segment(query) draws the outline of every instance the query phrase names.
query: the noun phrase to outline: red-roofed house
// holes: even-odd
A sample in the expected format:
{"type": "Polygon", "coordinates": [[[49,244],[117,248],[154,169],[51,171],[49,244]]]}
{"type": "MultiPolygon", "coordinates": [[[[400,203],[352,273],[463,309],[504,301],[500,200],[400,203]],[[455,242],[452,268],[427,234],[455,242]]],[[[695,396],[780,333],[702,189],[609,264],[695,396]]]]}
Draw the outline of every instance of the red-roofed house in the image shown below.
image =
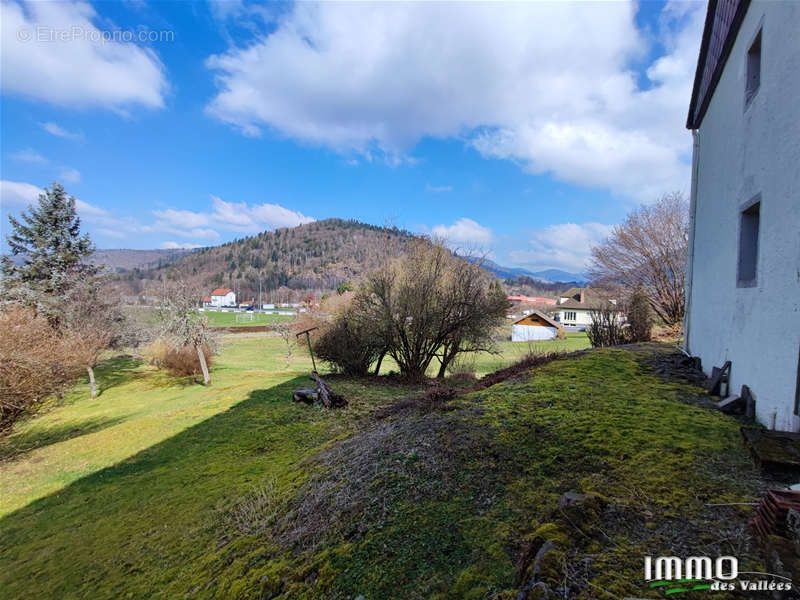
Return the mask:
{"type": "Polygon", "coordinates": [[[216,288],[211,292],[210,296],[203,298],[204,305],[215,307],[232,306],[236,306],[236,295],[230,288],[216,288]]]}

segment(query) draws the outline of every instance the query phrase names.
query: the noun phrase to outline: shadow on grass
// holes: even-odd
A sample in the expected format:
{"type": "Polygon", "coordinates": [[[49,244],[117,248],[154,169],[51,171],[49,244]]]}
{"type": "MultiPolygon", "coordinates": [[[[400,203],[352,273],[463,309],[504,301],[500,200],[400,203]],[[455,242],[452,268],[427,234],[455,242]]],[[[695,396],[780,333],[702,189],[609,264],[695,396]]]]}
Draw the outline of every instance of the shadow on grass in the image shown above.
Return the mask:
{"type": "Polygon", "coordinates": [[[128,382],[136,378],[137,376],[136,370],[141,366],[142,362],[131,355],[125,354],[121,354],[102,361],[95,369],[95,375],[97,379],[99,392],[100,396],[106,390],[128,382]]]}
{"type": "Polygon", "coordinates": [[[121,416],[112,419],[106,418],[89,419],[84,421],[50,425],[45,429],[36,427],[17,433],[13,433],[4,439],[0,439],[0,463],[18,461],[31,452],[37,449],[100,431],[118,424],[126,420],[128,416],[121,416]]]}
{"type": "Polygon", "coordinates": [[[202,378],[198,375],[186,376],[177,376],[169,374],[165,369],[159,369],[154,372],[150,370],[141,370],[141,366],[145,365],[144,361],[128,354],[121,354],[102,361],[95,369],[98,386],[98,397],[108,390],[136,379],[146,378],[150,388],[177,387],[187,387],[201,382],[202,378]]]}
{"type": "MultiPolygon", "coordinates": [[[[219,509],[269,477],[288,477],[298,463],[347,430],[354,417],[347,410],[327,411],[291,402],[291,390],[307,383],[306,377],[298,377],[271,388],[252,391],[245,400],[117,464],[77,480],[55,494],[40,499],[0,519],[0,589],[5,589],[8,597],[27,598],[78,596],[91,592],[94,597],[112,597],[123,591],[133,597],[174,596],[185,594],[197,582],[199,569],[218,545],[219,509]],[[172,566],[179,563],[188,566],[179,576],[172,566]]],[[[204,585],[214,578],[201,572],[204,585]]]]}

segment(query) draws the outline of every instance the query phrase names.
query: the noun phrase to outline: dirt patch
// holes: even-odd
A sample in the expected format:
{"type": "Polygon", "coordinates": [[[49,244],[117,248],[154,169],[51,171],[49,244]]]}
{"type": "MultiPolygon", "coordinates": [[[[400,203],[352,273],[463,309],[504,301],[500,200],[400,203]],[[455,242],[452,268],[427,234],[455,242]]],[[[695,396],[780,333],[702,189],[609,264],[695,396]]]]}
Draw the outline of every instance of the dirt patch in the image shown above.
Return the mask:
{"type": "Polygon", "coordinates": [[[488,374],[479,380],[479,381],[473,389],[476,390],[484,389],[506,380],[517,378],[532,368],[560,359],[574,358],[585,354],[591,350],[581,350],[569,353],[559,352],[552,352],[540,354],[531,354],[510,366],[488,374]]]}
{"type": "MultiPolygon", "coordinates": [[[[382,527],[400,508],[397,502],[398,496],[408,503],[447,498],[464,484],[460,463],[464,455],[470,455],[491,445],[488,433],[468,427],[461,418],[452,413],[430,413],[424,415],[381,421],[322,452],[307,464],[317,473],[298,490],[285,513],[274,526],[274,537],[283,547],[297,551],[312,550],[334,535],[349,540],[360,538],[371,530],[382,527]]],[[[492,478],[486,477],[487,486],[492,478]]]]}

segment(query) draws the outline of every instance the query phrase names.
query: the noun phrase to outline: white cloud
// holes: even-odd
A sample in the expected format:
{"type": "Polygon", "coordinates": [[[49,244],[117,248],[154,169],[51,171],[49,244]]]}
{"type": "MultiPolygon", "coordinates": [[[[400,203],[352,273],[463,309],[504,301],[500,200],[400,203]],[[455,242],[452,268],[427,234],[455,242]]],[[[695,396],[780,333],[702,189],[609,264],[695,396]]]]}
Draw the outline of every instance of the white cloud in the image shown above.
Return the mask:
{"type": "Polygon", "coordinates": [[[251,233],[283,227],[291,227],[314,221],[314,219],[276,204],[263,204],[249,205],[245,202],[227,202],[212,194],[212,208],[210,212],[200,212],[168,208],[164,210],[153,211],[158,220],[152,225],[147,227],[148,231],[155,231],[171,233],[182,237],[212,240],[221,237],[215,228],[244,233],[251,233]]]}
{"type": "Polygon", "coordinates": [[[453,189],[453,187],[449,185],[436,185],[426,184],[426,191],[436,193],[442,193],[451,192],[453,189]]]}
{"type": "Polygon", "coordinates": [[[161,244],[161,249],[193,249],[203,247],[201,244],[184,243],[173,241],[166,241],[161,244]]]}
{"type": "Polygon", "coordinates": [[[75,184],[79,183],[81,179],[81,175],[78,169],[71,168],[62,168],[59,174],[59,178],[67,183],[71,183],[75,184]]]}
{"type": "Polygon", "coordinates": [[[509,259],[515,266],[522,266],[534,269],[551,268],[557,268],[580,273],[584,272],[588,264],[591,247],[603,242],[612,232],[613,226],[591,222],[582,224],[569,223],[553,225],[537,231],[533,233],[527,249],[509,251],[509,259]]]}
{"type": "Polygon", "coordinates": [[[683,127],[704,14],[702,3],[680,7],[670,4],[663,11],[658,40],[648,40],[635,24],[636,3],[519,3],[499,5],[488,3],[299,3],[279,18],[275,30],[250,45],[210,57],[206,63],[216,73],[219,92],[207,108],[208,113],[252,136],[267,128],[294,139],[329,147],[343,154],[404,156],[424,137],[459,138],[486,156],[514,160],[533,173],[549,172],[569,183],[605,188],[638,200],[688,186],[690,137],[683,127]],[[648,85],[640,88],[631,62],[646,60],[649,42],[660,42],[667,52],[647,68],[648,85]]]}
{"type": "Polygon", "coordinates": [[[207,214],[194,212],[187,210],[170,209],[155,211],[153,212],[159,220],[174,227],[194,228],[207,226],[210,222],[210,216],[207,214]]]}
{"type": "Polygon", "coordinates": [[[216,222],[226,225],[228,229],[244,232],[254,232],[266,229],[274,229],[284,227],[293,227],[316,220],[299,212],[288,209],[280,205],[267,203],[249,206],[246,202],[239,203],[227,202],[216,196],[212,196],[213,208],[212,219],[216,222]]]}
{"type": "Polygon", "coordinates": [[[0,180],[0,204],[4,211],[24,209],[29,205],[37,201],[39,195],[43,190],[35,185],[24,182],[18,182],[6,180],[0,180]]]}
{"type": "Polygon", "coordinates": [[[82,133],[72,132],[63,128],[54,122],[41,122],[39,124],[42,129],[54,136],[76,141],[85,139],[82,133]]]}
{"type": "Polygon", "coordinates": [[[3,1],[2,9],[3,92],[19,94],[61,106],[100,106],[123,112],[133,104],[155,109],[163,107],[167,84],[163,65],[153,51],[128,43],[104,39],[104,33],[94,25],[99,16],[87,2],[30,2],[22,4],[14,1],[3,1]]]}
{"type": "Polygon", "coordinates": [[[445,239],[451,245],[460,245],[485,246],[491,243],[493,238],[492,231],[473,220],[468,218],[462,217],[451,225],[437,225],[433,227],[431,231],[434,236],[445,239]]]}
{"type": "MultiPolygon", "coordinates": [[[[37,203],[39,195],[44,193],[44,189],[30,183],[5,180],[0,180],[0,203],[4,212],[23,210],[37,203]]],[[[83,221],[91,224],[120,229],[130,227],[132,223],[115,217],[105,209],[76,198],[76,207],[78,215],[83,221]]]]}
{"type": "Polygon", "coordinates": [[[26,148],[9,155],[13,160],[37,164],[45,164],[49,161],[38,152],[30,148],[26,148]]]}

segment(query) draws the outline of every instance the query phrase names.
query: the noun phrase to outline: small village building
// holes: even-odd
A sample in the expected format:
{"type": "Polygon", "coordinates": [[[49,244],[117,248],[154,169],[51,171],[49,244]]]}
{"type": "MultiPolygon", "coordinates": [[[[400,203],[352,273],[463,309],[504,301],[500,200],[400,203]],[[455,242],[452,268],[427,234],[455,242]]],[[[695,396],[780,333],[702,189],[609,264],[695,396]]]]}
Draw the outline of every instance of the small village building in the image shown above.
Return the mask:
{"type": "Polygon", "coordinates": [[[685,352],[699,358],[706,375],[730,361],[727,386],[731,395],[754,398],[756,419],[770,429],[797,432],[800,427],[800,191],[800,3],[735,0],[712,0],[708,7],[687,121],[694,138],[690,215],[689,259],[686,277],[685,352]]]}
{"type": "Polygon", "coordinates": [[[617,300],[608,298],[588,287],[583,288],[572,288],[562,294],[557,301],[558,309],[555,313],[555,319],[566,329],[572,331],[584,331],[592,322],[592,312],[615,305],[617,300]]]}
{"type": "MultiPolygon", "coordinates": [[[[209,302],[208,306],[213,307],[232,307],[236,306],[236,295],[230,288],[217,288],[213,290],[208,298],[209,302]]],[[[204,303],[205,305],[205,298],[204,303]]]]}
{"type": "Polygon", "coordinates": [[[512,341],[516,342],[549,340],[556,338],[558,331],[561,327],[560,324],[540,311],[533,311],[512,324],[512,341]]]}

